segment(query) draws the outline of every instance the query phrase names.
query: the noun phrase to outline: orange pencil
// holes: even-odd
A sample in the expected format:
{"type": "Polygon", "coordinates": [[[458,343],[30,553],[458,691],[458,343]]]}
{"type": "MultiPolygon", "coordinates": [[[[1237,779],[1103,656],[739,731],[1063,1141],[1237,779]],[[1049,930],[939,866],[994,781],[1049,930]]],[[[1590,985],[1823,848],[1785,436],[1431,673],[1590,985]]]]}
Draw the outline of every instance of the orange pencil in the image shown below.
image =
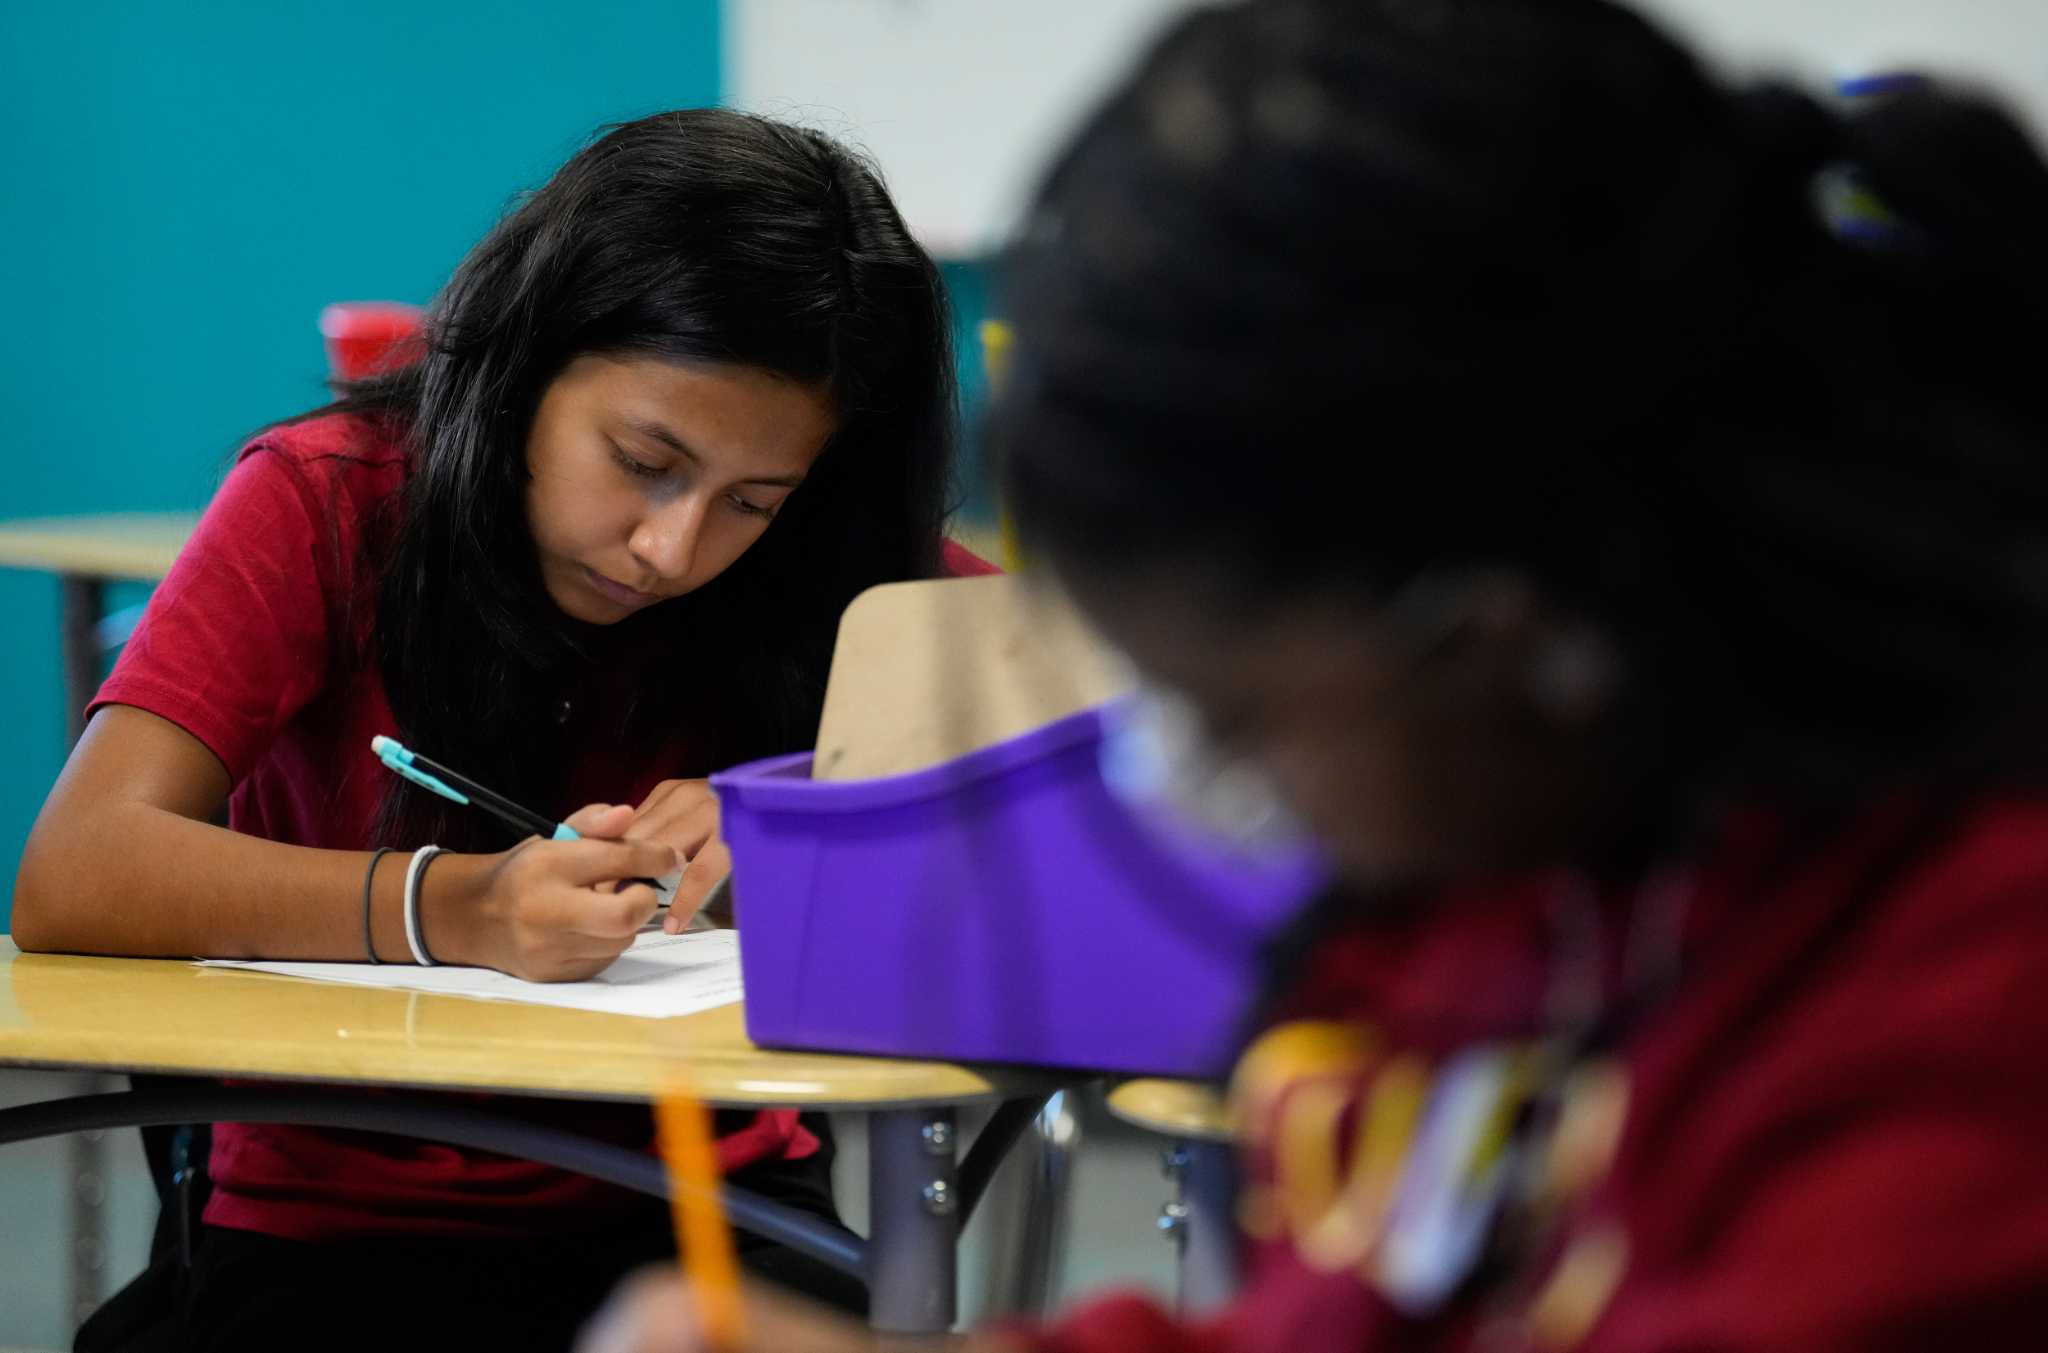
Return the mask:
{"type": "Polygon", "coordinates": [[[736,1353],[745,1342],[745,1323],[735,1248],[718,1193],[720,1180],[710,1116],[702,1102],[685,1089],[675,1088],[656,1103],[659,1141],[666,1168],[680,1260],[688,1287],[699,1312],[706,1347],[714,1353],[736,1353]]]}

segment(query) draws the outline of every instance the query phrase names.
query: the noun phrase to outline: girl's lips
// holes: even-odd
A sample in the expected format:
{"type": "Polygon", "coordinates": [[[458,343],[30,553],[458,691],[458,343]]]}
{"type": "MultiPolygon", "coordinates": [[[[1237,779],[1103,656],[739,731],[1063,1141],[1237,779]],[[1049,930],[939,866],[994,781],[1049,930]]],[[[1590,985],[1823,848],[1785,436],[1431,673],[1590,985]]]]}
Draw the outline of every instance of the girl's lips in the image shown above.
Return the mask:
{"type": "Polygon", "coordinates": [[[659,596],[642,592],[617,582],[585,566],[584,571],[588,582],[602,595],[620,605],[630,607],[643,607],[659,600],[659,596]]]}

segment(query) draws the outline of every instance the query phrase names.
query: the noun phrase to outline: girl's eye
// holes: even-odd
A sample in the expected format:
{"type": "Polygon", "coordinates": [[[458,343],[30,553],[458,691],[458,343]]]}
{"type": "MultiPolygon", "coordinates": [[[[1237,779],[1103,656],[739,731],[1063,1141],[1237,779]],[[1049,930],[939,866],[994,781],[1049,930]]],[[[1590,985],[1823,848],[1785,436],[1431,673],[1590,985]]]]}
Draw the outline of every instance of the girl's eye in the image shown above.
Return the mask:
{"type": "Polygon", "coordinates": [[[611,447],[612,454],[622,469],[630,474],[644,478],[658,478],[664,473],[662,468],[646,464],[631,456],[614,443],[611,447]]]}
{"type": "Polygon", "coordinates": [[[729,502],[742,513],[772,520],[776,508],[751,502],[736,494],[728,497],[729,502]]]}

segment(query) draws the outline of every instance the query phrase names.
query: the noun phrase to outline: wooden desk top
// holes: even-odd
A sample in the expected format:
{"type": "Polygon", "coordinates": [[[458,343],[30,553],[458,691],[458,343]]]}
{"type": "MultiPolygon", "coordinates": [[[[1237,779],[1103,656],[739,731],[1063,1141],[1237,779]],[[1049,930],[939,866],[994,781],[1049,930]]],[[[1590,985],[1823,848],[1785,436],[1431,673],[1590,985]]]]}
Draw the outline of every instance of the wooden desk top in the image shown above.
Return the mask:
{"type": "Polygon", "coordinates": [[[1051,1091],[1062,1081],[1041,1073],[940,1063],[759,1050],[746,1039],[738,1004],[676,1019],[661,1020],[317,982],[265,974],[205,968],[181,961],[24,954],[0,934],[0,1065],[511,1092],[573,1098],[641,1100],[658,1094],[672,1069],[683,1069],[706,1100],[722,1105],[873,1108],[984,1102],[1051,1091]]]}
{"type": "Polygon", "coordinates": [[[197,523],[198,512],[109,514],[0,522],[0,565],[90,576],[153,581],[163,577],[197,523]]]}
{"type": "MultiPolygon", "coordinates": [[[[98,577],[154,581],[163,578],[200,517],[198,512],[177,513],[121,513],[0,521],[0,567],[14,567],[98,577]]],[[[1001,541],[991,530],[955,522],[949,534],[985,559],[1000,561],[1001,541]]]]}
{"type": "Polygon", "coordinates": [[[1226,1103],[1217,1089],[1204,1083],[1160,1078],[1144,1078],[1125,1081],[1115,1086],[1106,1097],[1107,1108],[1118,1117],[1133,1124],[1171,1137],[1217,1143],[1230,1140],[1231,1134],[1226,1103]]]}

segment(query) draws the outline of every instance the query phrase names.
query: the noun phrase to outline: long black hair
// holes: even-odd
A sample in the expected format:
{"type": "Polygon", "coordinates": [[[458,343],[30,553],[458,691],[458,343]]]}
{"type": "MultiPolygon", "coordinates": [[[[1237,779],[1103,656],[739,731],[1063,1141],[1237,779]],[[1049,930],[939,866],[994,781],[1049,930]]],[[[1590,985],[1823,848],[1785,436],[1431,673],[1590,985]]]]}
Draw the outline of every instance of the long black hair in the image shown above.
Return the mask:
{"type": "Polygon", "coordinates": [[[1268,605],[1321,588],[1371,601],[1430,569],[1509,567],[1618,636],[1635,687],[1651,693],[1655,774],[1733,789],[1732,781],[1835,799],[1993,751],[2038,774],[2048,644],[2048,427],[2037,336],[2048,329],[2048,170],[2017,125],[1983,97],[1926,82],[1852,109],[1829,109],[1782,85],[1731,90],[1639,17],[1600,0],[1261,0],[1183,20],[1100,110],[1051,171],[1008,267],[1015,364],[990,430],[1025,550],[1079,581],[1148,571],[1215,583],[1214,605],[1268,605]],[[1819,203],[1831,183],[1861,211],[1831,225],[1819,203]]]}
{"type": "MultiPolygon", "coordinates": [[[[573,754],[597,746],[642,762],[681,729],[693,730],[694,765],[662,769],[683,775],[811,743],[838,616],[864,587],[936,572],[949,492],[957,413],[948,313],[938,270],[908,231],[874,170],[826,135],[725,109],[697,109],[658,114],[608,129],[521,202],[467,256],[429,309],[420,361],[345,389],[329,409],[390,420],[410,449],[410,473],[366,578],[367,658],[380,672],[403,741],[547,812],[576,807],[556,801],[573,754]],[[547,601],[525,515],[526,435],[545,387],[574,357],[616,354],[749,365],[829,389],[841,421],[828,447],[761,539],[721,576],[689,595],[648,609],[605,633],[567,621],[547,601]],[[629,656],[639,676],[626,703],[565,726],[558,714],[592,676],[594,652],[629,656]]],[[[494,825],[394,780],[374,833],[382,844],[503,845],[494,825]]]]}

